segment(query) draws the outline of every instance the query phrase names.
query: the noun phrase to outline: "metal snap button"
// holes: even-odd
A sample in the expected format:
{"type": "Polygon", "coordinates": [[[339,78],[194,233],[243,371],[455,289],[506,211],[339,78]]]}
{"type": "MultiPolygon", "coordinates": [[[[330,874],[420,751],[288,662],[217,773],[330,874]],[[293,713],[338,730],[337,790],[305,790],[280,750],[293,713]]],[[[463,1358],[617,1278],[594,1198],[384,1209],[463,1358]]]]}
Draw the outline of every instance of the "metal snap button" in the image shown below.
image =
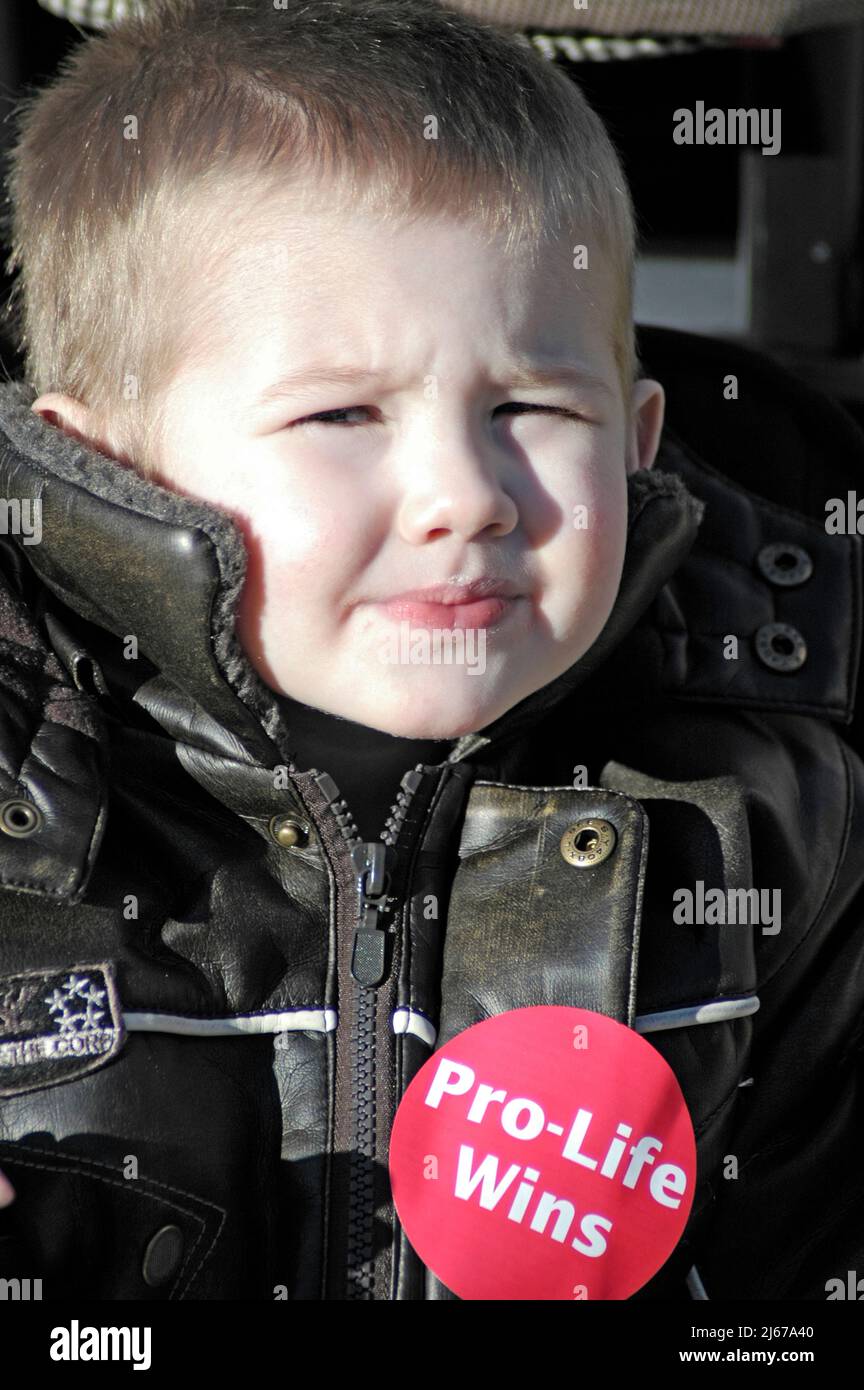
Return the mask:
{"type": "Polygon", "coordinates": [[[617,836],[614,826],[605,819],[591,818],[577,821],[566,830],[560,841],[560,849],[563,857],[570,864],[577,867],[589,867],[600,863],[610,855],[615,847],[617,836]]]}
{"type": "Polygon", "coordinates": [[[790,587],[802,584],[810,577],[813,571],[813,561],[805,549],[793,544],[781,542],[764,546],[757,555],[757,564],[762,574],[772,583],[779,586],[790,587]]]}
{"type": "Polygon", "coordinates": [[[184,1251],[184,1238],[182,1230],[177,1225],[166,1225],[154,1234],[146,1248],[142,1264],[142,1275],[145,1282],[151,1287],[159,1287],[173,1277],[179,1267],[184,1251]]]}
{"type": "Polygon", "coordinates": [[[0,804],[0,830],[13,837],[24,838],[36,833],[42,827],[44,820],[40,811],[32,803],[19,799],[9,799],[0,804]]]}
{"type": "Polygon", "coordinates": [[[309,832],[309,825],[294,816],[286,815],[278,815],[271,818],[269,825],[269,830],[273,839],[282,847],[297,847],[307,844],[309,832]]]}
{"type": "Polygon", "coordinates": [[[807,646],[800,632],[793,625],[782,623],[769,623],[759,628],[755,636],[756,651],[759,658],[767,667],[778,672],[787,673],[797,671],[807,659],[807,646]]]}

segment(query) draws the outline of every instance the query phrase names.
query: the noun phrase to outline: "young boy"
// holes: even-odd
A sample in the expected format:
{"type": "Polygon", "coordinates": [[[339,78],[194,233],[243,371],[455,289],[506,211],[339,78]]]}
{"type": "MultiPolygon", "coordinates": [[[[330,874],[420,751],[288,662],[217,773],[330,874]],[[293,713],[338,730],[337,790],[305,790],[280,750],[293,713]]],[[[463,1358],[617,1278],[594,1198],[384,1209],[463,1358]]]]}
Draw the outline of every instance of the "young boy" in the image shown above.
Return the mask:
{"type": "Polygon", "coordinates": [[[632,324],[633,215],[609,136],[574,84],[518,41],[427,0],[163,1],[75,51],[56,81],[24,107],[11,169],[13,259],[28,380],[0,387],[0,482],[42,531],[5,537],[2,552],[3,711],[0,828],[0,1164],[16,1195],[0,1214],[0,1277],[42,1280],[43,1299],[445,1299],[453,1296],[414,1252],[395,1214],[386,1167],[394,1110],[432,1050],[480,1020],[529,1005],[579,1005],[646,1034],[676,1073],[697,1134],[698,1179],[689,1223],[673,1254],[637,1298],[826,1298],[826,1282],[864,1260],[864,1186],[855,1148],[863,973],[854,902],[863,882],[860,763],[821,714],[854,688],[855,638],[841,604],[857,592],[857,543],[751,495],[663,436],[664,388],[638,369],[632,324]],[[675,916],[684,895],[757,891],[783,907],[754,923],[675,916]],[[794,616],[803,539],[820,605],[810,666],[770,618],[794,616]],[[788,556],[752,567],[770,541],[788,556]]]}

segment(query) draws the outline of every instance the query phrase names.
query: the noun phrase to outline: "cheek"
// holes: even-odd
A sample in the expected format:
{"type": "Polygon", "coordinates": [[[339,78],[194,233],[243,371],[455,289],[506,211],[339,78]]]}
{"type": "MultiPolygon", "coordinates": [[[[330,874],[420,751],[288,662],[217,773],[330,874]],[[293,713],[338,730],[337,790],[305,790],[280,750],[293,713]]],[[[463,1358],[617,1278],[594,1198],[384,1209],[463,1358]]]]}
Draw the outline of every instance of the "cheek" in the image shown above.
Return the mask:
{"type": "Polygon", "coordinates": [[[586,566],[593,568],[615,562],[615,558],[625,545],[627,524],[627,479],[623,457],[619,459],[611,450],[598,451],[580,462],[574,470],[567,490],[566,527],[570,550],[578,567],[586,566]]]}
{"type": "Polygon", "coordinates": [[[625,553],[627,528],[627,484],[623,461],[606,457],[594,466],[579,469],[562,499],[563,524],[548,559],[547,573],[560,600],[556,617],[562,625],[581,631],[604,623],[617,595],[625,553]]]}
{"type": "Polygon", "coordinates": [[[586,534],[586,553],[592,568],[612,569],[619,572],[623,561],[627,530],[627,499],[626,482],[622,470],[622,477],[614,485],[601,487],[595,493],[586,534]]]}
{"type": "Polygon", "coordinates": [[[298,449],[293,457],[280,448],[263,458],[254,495],[250,493],[247,510],[261,542],[268,568],[285,573],[293,571],[310,579],[319,590],[327,577],[353,579],[382,541],[385,522],[375,498],[368,489],[358,485],[358,472],[350,469],[335,470],[324,458],[317,460],[312,452],[298,449]]]}
{"type": "Polygon", "coordinates": [[[523,431],[520,443],[531,466],[525,471],[535,491],[525,493],[526,517],[538,510],[538,499],[544,499],[550,504],[544,519],[552,531],[590,542],[607,536],[613,544],[622,515],[626,524],[627,495],[625,453],[619,430],[612,427],[575,426],[544,416],[525,416],[516,418],[523,431]]]}
{"type": "Polygon", "coordinates": [[[245,497],[243,508],[232,513],[243,535],[252,568],[264,579],[269,596],[272,587],[282,595],[292,586],[297,586],[295,597],[299,603],[314,592],[328,588],[328,579],[350,573],[362,539],[362,529],[358,523],[356,510],[338,505],[333,498],[287,496],[280,490],[270,490],[263,484],[256,497],[245,497]]]}

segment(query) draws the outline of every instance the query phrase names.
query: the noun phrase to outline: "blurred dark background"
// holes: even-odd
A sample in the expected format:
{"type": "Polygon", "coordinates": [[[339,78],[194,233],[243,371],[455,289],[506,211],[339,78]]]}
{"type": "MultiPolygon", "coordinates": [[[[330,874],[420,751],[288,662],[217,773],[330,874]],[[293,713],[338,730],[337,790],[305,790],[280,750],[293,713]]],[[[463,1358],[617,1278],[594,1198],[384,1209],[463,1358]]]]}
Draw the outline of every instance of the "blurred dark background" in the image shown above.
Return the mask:
{"type": "MultiPolygon", "coordinates": [[[[585,15],[571,31],[524,28],[525,35],[577,80],[606,123],[622,155],[633,193],[643,239],[637,277],[636,320],[739,341],[761,349],[864,419],[864,235],[861,194],[864,177],[864,0],[858,21],[786,35],[656,35],[642,56],[636,37],[586,40],[585,15]],[[781,108],[783,148],[776,156],[763,156],[757,147],[676,145],[672,140],[673,114],[678,107],[695,108],[697,100],[716,108],[781,108]]],[[[11,108],[24,86],[50,78],[63,56],[93,30],[51,13],[34,0],[0,0],[0,152],[9,145],[11,108]]],[[[0,368],[3,376],[21,376],[22,364],[0,328],[0,368]]],[[[89,0],[67,0],[72,11],[89,0]]],[[[45,0],[60,9],[65,0],[45,0]]],[[[536,13],[525,0],[523,13],[536,13]]]]}

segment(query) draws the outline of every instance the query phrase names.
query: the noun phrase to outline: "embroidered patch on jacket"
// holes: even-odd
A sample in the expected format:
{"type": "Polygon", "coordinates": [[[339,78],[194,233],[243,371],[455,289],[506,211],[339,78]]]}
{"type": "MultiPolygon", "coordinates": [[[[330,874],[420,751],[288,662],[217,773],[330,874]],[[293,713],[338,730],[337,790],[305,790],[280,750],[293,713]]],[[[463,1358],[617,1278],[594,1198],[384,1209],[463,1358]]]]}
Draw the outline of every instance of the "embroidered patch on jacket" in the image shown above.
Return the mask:
{"type": "Polygon", "coordinates": [[[66,1082],[103,1065],[120,1049],[125,1033],[111,964],[80,965],[53,972],[40,971],[0,976],[0,1095],[11,1095],[66,1082]]]}

